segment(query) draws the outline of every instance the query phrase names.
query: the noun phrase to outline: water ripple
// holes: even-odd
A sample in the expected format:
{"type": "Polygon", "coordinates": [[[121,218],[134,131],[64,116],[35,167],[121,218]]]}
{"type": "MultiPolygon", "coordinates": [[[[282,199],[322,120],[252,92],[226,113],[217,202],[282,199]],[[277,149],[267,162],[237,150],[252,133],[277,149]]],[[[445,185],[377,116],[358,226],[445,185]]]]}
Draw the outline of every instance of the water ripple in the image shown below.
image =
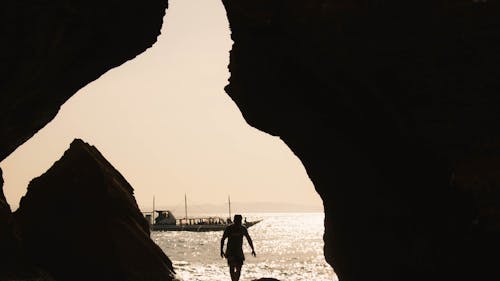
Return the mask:
{"type": "MultiPolygon", "coordinates": [[[[263,277],[271,277],[282,280],[291,281],[314,280],[319,281],[338,280],[331,267],[325,262],[323,254],[323,213],[276,213],[268,214],[260,213],[258,214],[246,214],[248,220],[259,218],[265,219],[262,222],[250,228],[249,232],[252,237],[257,254],[255,258],[250,255],[251,250],[245,240],[243,247],[247,258],[243,267],[241,281],[245,281],[263,277]]],[[[202,233],[190,232],[152,232],[152,238],[173,261],[179,279],[199,281],[230,280],[226,261],[219,256],[220,239],[223,232],[206,232],[202,233]]]]}

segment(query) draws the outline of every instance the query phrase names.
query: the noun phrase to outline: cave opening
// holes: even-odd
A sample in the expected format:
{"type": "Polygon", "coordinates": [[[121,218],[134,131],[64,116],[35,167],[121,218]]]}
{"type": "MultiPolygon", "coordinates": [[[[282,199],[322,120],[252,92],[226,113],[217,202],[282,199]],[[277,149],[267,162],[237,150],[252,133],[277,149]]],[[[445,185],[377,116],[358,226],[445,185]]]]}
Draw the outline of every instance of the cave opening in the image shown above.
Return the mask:
{"type": "MultiPolygon", "coordinates": [[[[223,90],[230,75],[227,68],[231,46],[230,31],[223,5],[219,0],[171,0],[158,42],[150,49],[133,60],[108,72],[81,90],[62,107],[57,117],[7,158],[0,163],[5,181],[4,193],[15,210],[30,180],[42,174],[59,158],[74,138],[80,138],[97,147],[103,154],[125,177],[135,189],[134,195],[142,211],[151,211],[153,195],[157,209],[169,209],[181,217],[184,211],[184,194],[188,199],[189,215],[227,215],[227,196],[231,197],[233,213],[240,213],[249,218],[263,218],[263,222],[250,230],[258,255],[254,260],[248,255],[243,274],[245,278],[273,277],[282,280],[331,280],[335,278],[333,271],[323,258],[323,215],[322,204],[301,162],[280,139],[258,131],[247,124],[236,106],[223,90]],[[289,232],[290,226],[299,232],[289,232]]],[[[152,238],[174,262],[178,274],[186,281],[204,276],[210,280],[221,274],[227,275],[226,264],[216,255],[220,233],[203,233],[205,241],[199,242],[200,234],[189,234],[185,245],[171,243],[186,233],[152,233],[152,238]],[[186,251],[191,251],[192,256],[186,258],[186,251]]]]}

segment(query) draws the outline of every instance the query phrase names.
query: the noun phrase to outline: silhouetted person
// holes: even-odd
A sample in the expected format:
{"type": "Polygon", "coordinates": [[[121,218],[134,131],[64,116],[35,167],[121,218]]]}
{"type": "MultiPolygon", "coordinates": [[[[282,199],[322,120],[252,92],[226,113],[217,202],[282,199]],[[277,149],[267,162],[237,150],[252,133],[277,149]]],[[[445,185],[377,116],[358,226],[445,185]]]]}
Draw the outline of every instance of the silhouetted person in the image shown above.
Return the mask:
{"type": "Polygon", "coordinates": [[[233,281],[238,281],[240,277],[241,271],[242,266],[245,259],[242,247],[243,241],[243,236],[245,236],[252,250],[252,254],[255,258],[256,255],[251,237],[249,235],[246,227],[242,225],[242,215],[234,215],[234,224],[229,225],[225,228],[223,236],[221,240],[221,249],[220,254],[222,258],[226,257],[229,267],[231,279],[233,281]],[[227,248],[224,254],[224,244],[227,237],[228,239],[227,248]]]}

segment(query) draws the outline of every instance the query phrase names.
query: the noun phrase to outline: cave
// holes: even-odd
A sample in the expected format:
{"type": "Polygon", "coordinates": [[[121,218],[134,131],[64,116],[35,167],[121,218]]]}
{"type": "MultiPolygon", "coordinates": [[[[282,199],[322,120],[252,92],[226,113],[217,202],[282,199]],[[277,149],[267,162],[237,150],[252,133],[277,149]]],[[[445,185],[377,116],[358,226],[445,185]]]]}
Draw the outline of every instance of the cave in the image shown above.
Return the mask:
{"type": "MultiPolygon", "coordinates": [[[[239,107],[246,121],[256,128],[282,139],[301,160],[324,203],[325,213],[324,255],[342,281],[378,280],[498,280],[500,275],[495,268],[500,260],[499,161],[499,119],[499,32],[498,1],[420,1],[416,2],[319,0],[303,1],[260,0],[252,1],[222,0],[229,20],[233,42],[229,67],[231,75],[226,91],[239,107]]],[[[151,1],[139,4],[133,1],[61,1],[6,2],[2,19],[7,44],[2,45],[2,114],[0,126],[0,160],[4,158],[54,118],[60,106],[79,89],[109,70],[140,54],[154,43],[161,27],[167,1],[151,1]]]]}

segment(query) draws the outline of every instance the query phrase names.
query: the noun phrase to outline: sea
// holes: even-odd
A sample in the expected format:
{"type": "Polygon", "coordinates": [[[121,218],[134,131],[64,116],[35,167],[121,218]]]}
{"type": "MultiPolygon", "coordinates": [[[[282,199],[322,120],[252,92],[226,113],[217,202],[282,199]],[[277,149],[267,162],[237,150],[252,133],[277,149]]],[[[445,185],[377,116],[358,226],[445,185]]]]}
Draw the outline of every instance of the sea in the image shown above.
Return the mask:
{"type": "MultiPolygon", "coordinates": [[[[324,228],[323,221],[324,213],[249,213],[242,215],[249,221],[260,219],[263,221],[247,229],[253,241],[256,253],[256,257],[251,256],[251,250],[245,238],[243,247],[246,259],[243,266],[240,281],[248,281],[264,277],[275,278],[282,281],[303,281],[307,280],[324,281],[338,280],[331,266],[326,263],[323,254],[323,237],[324,228]]],[[[220,240],[222,236],[222,231],[210,232],[196,232],[170,231],[168,232],[152,232],[151,236],[154,241],[172,260],[178,279],[184,281],[213,281],[230,280],[229,272],[226,260],[220,257],[220,240]]]]}

